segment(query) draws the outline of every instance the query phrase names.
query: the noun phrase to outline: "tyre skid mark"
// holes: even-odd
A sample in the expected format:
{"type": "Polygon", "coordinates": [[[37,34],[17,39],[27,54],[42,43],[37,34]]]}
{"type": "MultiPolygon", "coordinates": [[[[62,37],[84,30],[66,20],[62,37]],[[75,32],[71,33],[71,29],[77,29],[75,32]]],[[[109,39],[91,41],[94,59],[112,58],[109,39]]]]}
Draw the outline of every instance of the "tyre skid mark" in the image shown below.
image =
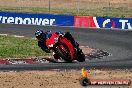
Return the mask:
{"type": "Polygon", "coordinates": [[[85,57],[90,60],[95,59],[102,59],[102,58],[107,56],[111,56],[111,54],[105,51],[97,49],[95,49],[95,50],[88,54],[85,54],[85,57]]]}

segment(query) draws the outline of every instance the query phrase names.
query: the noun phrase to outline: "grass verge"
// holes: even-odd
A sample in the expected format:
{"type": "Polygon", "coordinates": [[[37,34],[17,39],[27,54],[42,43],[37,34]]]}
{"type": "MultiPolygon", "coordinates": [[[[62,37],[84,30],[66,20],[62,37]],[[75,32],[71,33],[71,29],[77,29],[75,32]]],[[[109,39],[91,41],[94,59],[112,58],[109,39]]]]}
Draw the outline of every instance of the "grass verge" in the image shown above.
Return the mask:
{"type": "Polygon", "coordinates": [[[49,55],[45,53],[37,46],[37,41],[30,38],[18,38],[10,36],[0,36],[0,58],[23,58],[36,56],[40,56],[49,55]]]}

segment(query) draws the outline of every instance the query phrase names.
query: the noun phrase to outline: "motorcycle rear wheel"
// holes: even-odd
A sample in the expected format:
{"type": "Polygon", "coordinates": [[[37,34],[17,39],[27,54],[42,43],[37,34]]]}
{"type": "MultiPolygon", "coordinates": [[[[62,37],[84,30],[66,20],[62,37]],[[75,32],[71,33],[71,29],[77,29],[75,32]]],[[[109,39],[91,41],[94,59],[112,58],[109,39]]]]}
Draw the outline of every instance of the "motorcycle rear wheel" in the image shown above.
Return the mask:
{"type": "Polygon", "coordinates": [[[77,52],[77,56],[76,60],[79,62],[84,62],[85,60],[85,55],[80,48],[77,52]]]}

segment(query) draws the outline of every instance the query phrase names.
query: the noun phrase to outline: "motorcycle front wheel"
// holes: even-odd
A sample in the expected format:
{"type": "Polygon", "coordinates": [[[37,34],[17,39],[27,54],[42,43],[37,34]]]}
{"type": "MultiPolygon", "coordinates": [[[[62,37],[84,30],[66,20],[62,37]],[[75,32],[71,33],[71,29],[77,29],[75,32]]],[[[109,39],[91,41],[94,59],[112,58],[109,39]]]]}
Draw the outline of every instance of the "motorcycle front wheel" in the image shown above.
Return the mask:
{"type": "MultiPolygon", "coordinates": [[[[62,59],[69,63],[72,63],[72,60],[68,52],[69,51],[66,52],[61,49],[61,47],[57,47],[56,49],[62,59]]],[[[68,48],[64,47],[66,50],[68,50],[66,49],[68,48]]]]}

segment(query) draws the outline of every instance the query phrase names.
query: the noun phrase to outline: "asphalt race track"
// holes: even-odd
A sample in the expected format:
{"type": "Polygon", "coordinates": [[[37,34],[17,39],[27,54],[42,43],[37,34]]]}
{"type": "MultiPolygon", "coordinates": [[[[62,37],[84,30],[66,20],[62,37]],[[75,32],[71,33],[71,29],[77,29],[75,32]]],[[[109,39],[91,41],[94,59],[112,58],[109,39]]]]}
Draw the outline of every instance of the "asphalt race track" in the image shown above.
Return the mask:
{"type": "Polygon", "coordinates": [[[45,26],[41,26],[23,25],[14,25],[4,24],[0,24],[0,33],[4,34],[19,35],[25,36],[28,37],[34,37],[34,33],[36,29],[51,30],[60,30],[63,32],[64,32],[68,31],[72,33],[75,38],[80,44],[82,46],[88,46],[94,48],[101,49],[111,54],[111,56],[104,57],[100,59],[93,59],[91,60],[87,59],[86,62],[80,63],[51,63],[37,64],[19,65],[0,65],[0,70],[35,70],[54,69],[80,69],[83,67],[87,68],[88,69],[94,68],[101,69],[131,69],[132,67],[132,31],[130,30],[112,30],[102,29],[102,30],[83,28],[65,27],[59,27],[55,26],[53,27],[45,26]]]}

